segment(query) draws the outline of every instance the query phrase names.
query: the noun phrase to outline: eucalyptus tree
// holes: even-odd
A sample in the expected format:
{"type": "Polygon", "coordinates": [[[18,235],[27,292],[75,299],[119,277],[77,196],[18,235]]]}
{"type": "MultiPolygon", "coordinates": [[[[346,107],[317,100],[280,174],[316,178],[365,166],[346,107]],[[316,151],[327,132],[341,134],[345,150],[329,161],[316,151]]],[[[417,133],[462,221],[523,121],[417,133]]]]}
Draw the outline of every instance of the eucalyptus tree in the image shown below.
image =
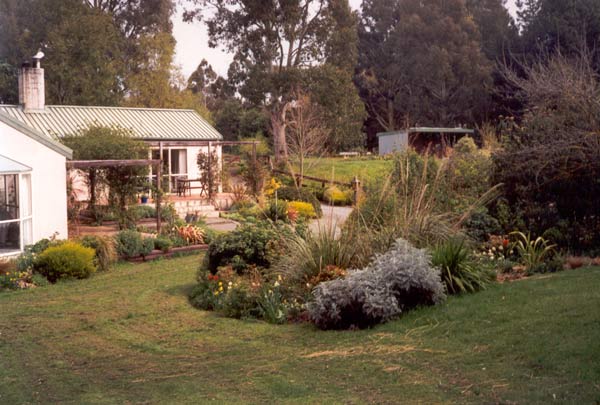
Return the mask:
{"type": "Polygon", "coordinates": [[[393,130],[417,124],[426,125],[453,125],[471,123],[484,113],[489,101],[488,93],[491,82],[491,63],[482,52],[479,31],[463,0],[429,0],[425,8],[421,0],[392,0],[388,1],[364,0],[359,28],[359,59],[356,80],[369,113],[383,130],[393,130]]]}
{"type": "MultiPolygon", "coordinates": [[[[287,160],[286,130],[289,112],[293,105],[293,94],[300,89],[318,85],[315,76],[324,77],[317,73],[319,68],[327,64],[337,67],[340,74],[344,68],[332,60],[334,55],[340,55],[339,48],[353,45],[340,41],[340,34],[348,32],[355,20],[346,0],[301,0],[289,1],[267,0],[193,0],[194,7],[185,11],[186,20],[202,20],[208,26],[209,45],[214,47],[221,45],[234,54],[234,59],[228,71],[228,79],[245,101],[253,105],[262,106],[268,111],[276,159],[287,160]]],[[[360,105],[348,73],[346,85],[347,91],[340,103],[349,102],[353,105],[360,105]]],[[[347,120],[356,122],[359,129],[363,118],[359,116],[346,116],[347,120]]],[[[332,79],[325,85],[335,85],[332,79]]],[[[324,69],[322,74],[332,74],[324,69]]],[[[347,53],[349,59],[353,53],[347,53]]]]}

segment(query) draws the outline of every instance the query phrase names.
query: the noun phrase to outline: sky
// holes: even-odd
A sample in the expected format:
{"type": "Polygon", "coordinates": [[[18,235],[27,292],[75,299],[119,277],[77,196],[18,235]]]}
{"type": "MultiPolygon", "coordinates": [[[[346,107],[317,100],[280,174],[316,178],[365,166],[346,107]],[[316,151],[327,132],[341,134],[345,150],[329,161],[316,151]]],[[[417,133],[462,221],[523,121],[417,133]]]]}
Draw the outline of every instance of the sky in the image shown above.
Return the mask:
{"type": "MultiPolygon", "coordinates": [[[[228,67],[232,59],[232,55],[221,49],[208,48],[208,37],[205,26],[201,22],[187,23],[182,22],[180,5],[178,12],[174,17],[174,23],[173,32],[177,42],[175,59],[175,63],[181,67],[182,71],[186,78],[195,70],[202,59],[206,59],[216,72],[221,75],[226,76],[228,67]]],[[[514,16],[516,11],[515,0],[508,0],[507,3],[509,10],[514,16]]],[[[351,7],[355,9],[360,9],[361,0],[349,0],[351,7]]]]}

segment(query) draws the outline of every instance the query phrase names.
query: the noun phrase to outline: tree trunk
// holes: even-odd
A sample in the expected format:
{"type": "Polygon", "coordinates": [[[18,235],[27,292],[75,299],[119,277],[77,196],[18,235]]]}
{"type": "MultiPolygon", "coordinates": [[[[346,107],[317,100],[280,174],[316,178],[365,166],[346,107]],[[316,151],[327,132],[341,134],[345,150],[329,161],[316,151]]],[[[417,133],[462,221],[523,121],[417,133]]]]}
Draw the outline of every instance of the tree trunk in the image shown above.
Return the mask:
{"type": "Polygon", "coordinates": [[[286,102],[282,107],[274,109],[271,113],[271,129],[273,133],[275,160],[277,162],[287,162],[288,158],[288,151],[286,137],[286,117],[290,104],[286,102]]]}

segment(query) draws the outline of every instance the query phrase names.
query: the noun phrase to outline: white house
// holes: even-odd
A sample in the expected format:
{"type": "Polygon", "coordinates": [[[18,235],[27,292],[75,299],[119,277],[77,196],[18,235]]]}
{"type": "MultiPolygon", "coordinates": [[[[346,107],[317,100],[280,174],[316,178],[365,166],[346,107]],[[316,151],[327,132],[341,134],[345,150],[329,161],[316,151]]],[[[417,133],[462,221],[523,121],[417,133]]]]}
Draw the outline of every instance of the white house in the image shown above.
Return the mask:
{"type": "Polygon", "coordinates": [[[71,150],[50,137],[35,130],[0,112],[0,257],[13,255],[22,251],[25,246],[45,237],[58,233],[58,237],[67,238],[66,159],[71,157],[71,150]]]}
{"type": "Polygon", "coordinates": [[[221,161],[221,147],[222,135],[194,110],[180,109],[135,108],[117,107],[45,105],[44,88],[44,70],[40,66],[39,60],[34,59],[34,66],[25,65],[21,68],[19,76],[19,97],[20,105],[0,105],[0,112],[20,122],[25,126],[51,137],[61,138],[78,132],[91,126],[121,127],[130,130],[133,136],[147,142],[151,148],[151,158],[156,159],[161,157],[165,165],[165,174],[171,178],[169,185],[173,186],[176,178],[195,180],[201,177],[197,165],[197,156],[200,151],[207,152],[209,148],[216,153],[221,161]]]}
{"type": "Polygon", "coordinates": [[[200,176],[196,161],[199,152],[215,151],[221,163],[221,142],[224,137],[194,110],[81,106],[53,106],[45,104],[44,70],[40,66],[40,59],[33,59],[33,65],[24,64],[19,71],[19,105],[0,105],[0,257],[17,254],[27,245],[57,233],[60,238],[68,238],[67,218],[66,159],[72,158],[72,151],[60,143],[61,138],[92,126],[120,127],[130,130],[133,136],[149,143],[151,148],[150,157],[154,159],[162,158],[172,187],[177,179],[196,181],[200,176]]]}

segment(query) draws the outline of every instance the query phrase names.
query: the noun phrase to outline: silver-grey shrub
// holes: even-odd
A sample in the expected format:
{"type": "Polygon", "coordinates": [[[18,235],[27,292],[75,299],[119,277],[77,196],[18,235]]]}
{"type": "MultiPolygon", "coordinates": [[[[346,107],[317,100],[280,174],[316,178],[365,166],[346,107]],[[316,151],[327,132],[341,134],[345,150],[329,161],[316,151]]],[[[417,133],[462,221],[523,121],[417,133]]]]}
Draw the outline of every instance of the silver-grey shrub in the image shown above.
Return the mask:
{"type": "Polygon", "coordinates": [[[313,291],[314,301],[309,304],[309,314],[312,321],[321,329],[344,329],[352,327],[364,328],[387,321],[414,307],[440,303],[445,299],[444,286],[441,280],[440,271],[432,266],[429,254],[424,250],[413,247],[406,240],[398,239],[389,251],[376,257],[367,267],[361,270],[353,270],[343,279],[338,279],[319,284],[313,291]]]}

